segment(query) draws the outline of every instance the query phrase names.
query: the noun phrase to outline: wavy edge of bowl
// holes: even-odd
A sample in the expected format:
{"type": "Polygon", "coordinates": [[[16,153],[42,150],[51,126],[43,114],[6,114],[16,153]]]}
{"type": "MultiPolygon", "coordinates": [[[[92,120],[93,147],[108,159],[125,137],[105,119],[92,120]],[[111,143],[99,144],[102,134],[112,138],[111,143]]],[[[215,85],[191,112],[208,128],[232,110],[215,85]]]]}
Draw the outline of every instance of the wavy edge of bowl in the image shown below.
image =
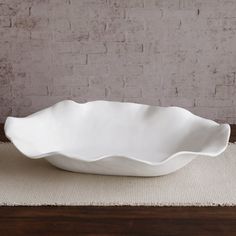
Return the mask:
{"type": "Polygon", "coordinates": [[[4,131],[6,136],[21,153],[27,157],[32,159],[36,159],[45,158],[56,155],[60,155],[64,157],[72,159],[89,163],[97,162],[105,159],[114,158],[123,158],[151,166],[157,166],[165,164],[175,158],[181,155],[185,155],[206,156],[215,157],[219,155],[225,151],[228,145],[231,131],[230,125],[226,123],[220,124],[212,120],[198,116],[184,108],[175,106],[157,106],[145,104],[141,104],[132,102],[128,102],[110,101],[100,100],[90,101],[82,103],[76,102],[72,100],[65,100],[58,102],[51,106],[45,108],[29,115],[24,117],[13,117],[9,116],[6,120],[4,126],[4,131]],[[219,128],[223,129],[224,133],[224,138],[222,138],[223,141],[221,146],[217,152],[204,152],[184,151],[180,151],[173,154],[168,157],[162,161],[158,162],[154,162],[138,159],[134,157],[128,156],[123,156],[114,154],[110,155],[103,155],[89,160],[84,157],[72,156],[68,155],[62,151],[57,151],[44,153],[40,155],[32,155],[28,152],[24,150],[18,139],[13,136],[9,134],[9,126],[13,120],[18,119],[26,119],[29,117],[36,116],[38,113],[47,109],[51,109],[59,104],[65,103],[69,103],[79,105],[85,105],[89,103],[95,103],[93,102],[117,103],[121,103],[141,105],[149,107],[159,107],[168,109],[172,109],[174,108],[186,113],[191,114],[192,117],[199,119],[199,118],[215,124],[219,128]]]}

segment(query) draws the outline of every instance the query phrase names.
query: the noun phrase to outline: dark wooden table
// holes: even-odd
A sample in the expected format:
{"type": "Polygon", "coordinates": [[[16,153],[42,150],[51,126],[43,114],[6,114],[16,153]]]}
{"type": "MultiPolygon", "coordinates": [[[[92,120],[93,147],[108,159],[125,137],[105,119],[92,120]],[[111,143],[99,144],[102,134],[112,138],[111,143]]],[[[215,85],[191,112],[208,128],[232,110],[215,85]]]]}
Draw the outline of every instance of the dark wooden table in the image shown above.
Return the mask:
{"type": "MultiPolygon", "coordinates": [[[[111,207],[67,206],[61,207],[51,206],[33,207],[19,206],[15,207],[3,206],[0,209],[0,235],[5,236],[12,235],[16,236],[21,235],[69,235],[141,235],[186,235],[190,236],[197,235],[201,236],[206,235],[236,235],[236,207],[170,207],[118,206],[111,207]]],[[[236,141],[236,125],[231,125],[232,130],[230,141],[236,141]]],[[[0,125],[0,141],[7,141],[3,131],[3,125],[0,125]]]]}

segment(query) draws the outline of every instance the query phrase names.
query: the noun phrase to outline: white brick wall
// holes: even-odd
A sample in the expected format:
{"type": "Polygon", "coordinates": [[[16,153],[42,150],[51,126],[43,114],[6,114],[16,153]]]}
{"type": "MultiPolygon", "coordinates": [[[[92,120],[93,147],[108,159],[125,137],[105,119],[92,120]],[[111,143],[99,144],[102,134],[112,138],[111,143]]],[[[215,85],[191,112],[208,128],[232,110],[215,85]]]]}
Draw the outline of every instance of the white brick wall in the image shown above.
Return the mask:
{"type": "Polygon", "coordinates": [[[157,105],[167,106],[171,105],[185,107],[196,114],[222,122],[236,123],[236,1],[190,0],[0,0],[0,122],[3,122],[8,115],[23,116],[50,105],[63,99],[71,99],[81,102],[99,99],[136,102],[157,105]]]}

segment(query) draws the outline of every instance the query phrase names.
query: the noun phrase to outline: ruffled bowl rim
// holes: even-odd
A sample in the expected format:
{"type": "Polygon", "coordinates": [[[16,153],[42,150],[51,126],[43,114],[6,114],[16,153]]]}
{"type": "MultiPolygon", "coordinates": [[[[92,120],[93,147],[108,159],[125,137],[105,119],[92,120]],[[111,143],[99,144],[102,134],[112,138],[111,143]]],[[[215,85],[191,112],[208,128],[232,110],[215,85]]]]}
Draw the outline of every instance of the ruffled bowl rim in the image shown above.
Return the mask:
{"type": "MultiPolygon", "coordinates": [[[[8,116],[6,120],[4,126],[5,135],[22,154],[32,159],[46,158],[57,155],[63,156],[63,157],[79,161],[90,163],[94,163],[103,160],[113,158],[122,158],[141,163],[146,165],[153,166],[159,166],[165,164],[181,155],[185,155],[206,156],[215,157],[219,155],[225,151],[228,145],[231,131],[230,125],[225,123],[224,124],[220,124],[212,120],[201,117],[196,115],[184,108],[175,106],[156,106],[144,104],[139,104],[137,105],[141,105],[151,107],[160,107],[168,109],[174,109],[172,108],[178,109],[184,112],[190,113],[193,118],[201,119],[206,120],[210,123],[214,124],[219,128],[224,129],[224,137],[221,138],[223,141],[220,147],[217,152],[207,152],[201,151],[197,152],[191,151],[180,151],[173,154],[161,161],[155,162],[139,159],[135,157],[113,154],[102,155],[97,157],[94,157],[88,160],[86,157],[80,157],[66,154],[66,152],[61,151],[57,151],[49,152],[38,155],[32,155],[26,151],[22,147],[20,140],[15,137],[9,133],[9,123],[16,119],[26,119],[29,117],[36,116],[41,110],[30,115],[25,117],[20,117],[20,118],[8,116]]],[[[57,105],[57,104],[66,102],[73,103],[79,105],[85,105],[89,103],[101,102],[133,104],[137,104],[132,102],[125,102],[109,101],[101,100],[91,101],[83,103],[79,103],[72,100],[64,100],[44,109],[47,109],[57,105]]]]}

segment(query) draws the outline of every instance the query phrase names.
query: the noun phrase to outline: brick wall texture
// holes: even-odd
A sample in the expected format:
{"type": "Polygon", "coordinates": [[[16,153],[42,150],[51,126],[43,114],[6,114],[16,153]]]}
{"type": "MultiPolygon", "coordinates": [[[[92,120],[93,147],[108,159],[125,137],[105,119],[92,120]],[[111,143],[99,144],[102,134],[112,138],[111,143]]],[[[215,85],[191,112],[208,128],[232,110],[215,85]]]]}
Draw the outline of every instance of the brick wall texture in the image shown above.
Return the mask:
{"type": "Polygon", "coordinates": [[[0,0],[0,121],[3,122],[7,116],[24,116],[53,104],[63,99],[70,99],[80,102],[95,100],[104,100],[127,101],[155,105],[168,106],[172,105],[184,107],[198,115],[221,122],[236,123],[236,0],[231,0],[0,0]]]}

